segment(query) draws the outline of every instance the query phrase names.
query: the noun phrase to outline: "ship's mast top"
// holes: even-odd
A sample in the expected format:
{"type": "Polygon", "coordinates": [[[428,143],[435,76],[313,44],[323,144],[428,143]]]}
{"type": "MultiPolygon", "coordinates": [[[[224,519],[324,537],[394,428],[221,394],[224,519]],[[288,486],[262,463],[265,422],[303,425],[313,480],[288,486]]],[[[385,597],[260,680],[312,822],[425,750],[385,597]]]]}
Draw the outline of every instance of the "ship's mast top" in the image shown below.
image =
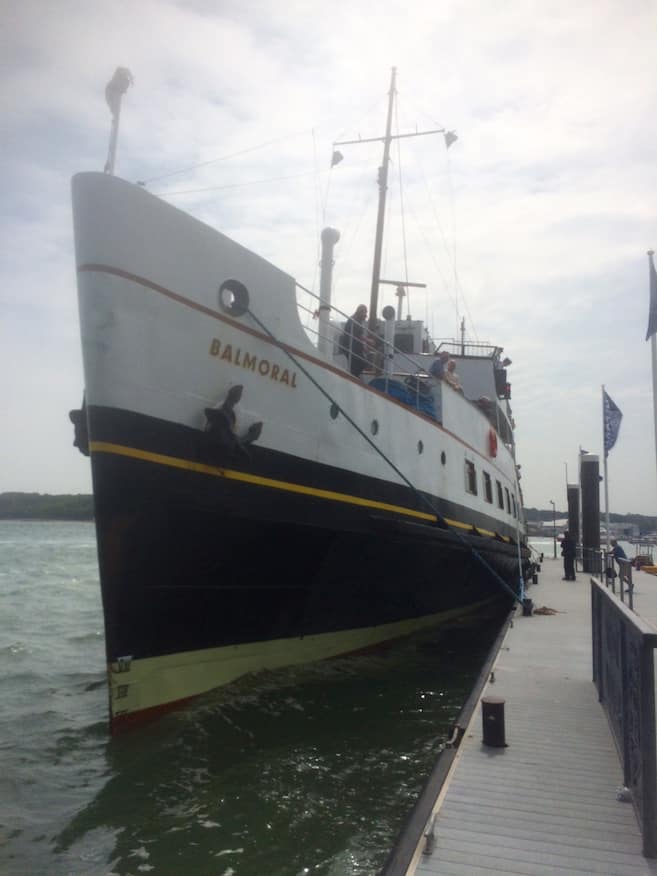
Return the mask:
{"type": "Polygon", "coordinates": [[[382,247],[388,175],[393,107],[396,88],[396,67],[393,67],[391,73],[386,130],[382,163],[378,171],[378,181],[379,191],[378,208],[370,300],[369,319],[369,328],[375,332],[377,323],[378,293],[382,253],[382,247]]]}
{"type": "MultiPolygon", "coordinates": [[[[428,131],[391,135],[394,101],[396,90],[396,78],[397,68],[393,67],[391,71],[390,87],[388,97],[388,109],[385,136],[381,137],[336,142],[333,146],[382,141],[384,145],[382,163],[378,171],[379,198],[375,241],[369,316],[369,326],[372,331],[376,331],[377,325],[378,294],[379,286],[382,282],[380,275],[382,252],[382,247],[385,213],[390,147],[393,140],[439,133],[444,133],[447,148],[457,139],[456,135],[443,128],[428,131]]],[[[407,286],[424,284],[404,283],[407,286]]]]}

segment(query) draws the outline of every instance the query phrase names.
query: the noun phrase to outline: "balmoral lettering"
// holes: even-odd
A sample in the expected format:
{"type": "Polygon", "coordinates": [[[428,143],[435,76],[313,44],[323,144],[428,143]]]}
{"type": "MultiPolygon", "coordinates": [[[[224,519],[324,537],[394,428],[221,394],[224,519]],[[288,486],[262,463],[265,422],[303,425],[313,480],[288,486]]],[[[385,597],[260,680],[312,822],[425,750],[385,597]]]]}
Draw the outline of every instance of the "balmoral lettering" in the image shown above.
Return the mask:
{"type": "Polygon", "coordinates": [[[270,379],[279,383],[293,388],[297,388],[296,372],[283,367],[279,364],[273,363],[266,359],[260,359],[255,355],[238,348],[233,351],[232,344],[225,344],[217,337],[211,339],[209,350],[208,354],[234,366],[243,368],[264,377],[269,376],[270,379]]]}

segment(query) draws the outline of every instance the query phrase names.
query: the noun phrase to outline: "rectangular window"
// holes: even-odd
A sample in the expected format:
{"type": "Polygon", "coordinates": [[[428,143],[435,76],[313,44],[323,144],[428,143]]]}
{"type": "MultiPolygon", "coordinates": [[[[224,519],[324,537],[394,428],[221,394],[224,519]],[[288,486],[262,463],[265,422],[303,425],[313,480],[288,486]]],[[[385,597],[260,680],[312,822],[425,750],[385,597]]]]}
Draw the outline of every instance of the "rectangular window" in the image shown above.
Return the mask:
{"type": "Polygon", "coordinates": [[[500,481],[496,479],[497,497],[498,505],[500,509],[504,509],[504,502],[502,486],[500,481]]]}
{"type": "Polygon", "coordinates": [[[517,507],[515,494],[512,494],[511,499],[512,497],[512,509],[513,517],[516,518],[517,516],[517,507]]]}
{"type": "Polygon", "coordinates": [[[476,470],[474,463],[466,459],[465,464],[465,480],[466,492],[477,495],[476,470]]]}
{"type": "Polygon", "coordinates": [[[511,514],[511,505],[510,496],[508,488],[505,487],[506,503],[506,505],[507,513],[511,514]]]}
{"type": "Polygon", "coordinates": [[[490,474],[487,472],[483,472],[484,488],[484,497],[486,502],[491,503],[493,502],[493,497],[492,480],[490,474]]]}

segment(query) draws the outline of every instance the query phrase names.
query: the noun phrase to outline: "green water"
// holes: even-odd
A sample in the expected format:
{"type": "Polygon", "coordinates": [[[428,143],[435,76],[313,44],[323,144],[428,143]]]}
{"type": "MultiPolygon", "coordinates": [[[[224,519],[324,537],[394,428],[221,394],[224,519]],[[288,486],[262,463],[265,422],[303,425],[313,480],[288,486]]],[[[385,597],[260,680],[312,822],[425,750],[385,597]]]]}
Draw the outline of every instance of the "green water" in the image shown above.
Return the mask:
{"type": "Polygon", "coordinates": [[[316,874],[355,876],[378,873],[471,688],[498,625],[472,621],[453,632],[409,639],[374,655],[346,658],[245,678],[148,727],[111,741],[107,735],[102,622],[92,524],[0,522],[0,588],[4,608],[0,628],[0,648],[5,670],[0,676],[0,873],[5,874],[58,874],[240,876],[316,874]]]}

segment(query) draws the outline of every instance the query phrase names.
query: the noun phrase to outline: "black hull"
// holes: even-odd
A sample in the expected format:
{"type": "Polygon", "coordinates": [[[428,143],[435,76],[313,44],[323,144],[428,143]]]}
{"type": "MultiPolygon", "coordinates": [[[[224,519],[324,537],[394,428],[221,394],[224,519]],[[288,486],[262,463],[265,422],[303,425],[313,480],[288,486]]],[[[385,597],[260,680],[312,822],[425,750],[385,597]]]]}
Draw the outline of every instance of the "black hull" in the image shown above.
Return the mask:
{"type": "MultiPolygon", "coordinates": [[[[257,644],[304,643],[329,636],[334,640],[328,652],[320,649],[318,656],[354,650],[353,631],[368,631],[364,642],[381,642],[407,631],[409,623],[456,613],[494,598],[510,599],[506,586],[518,590],[518,546],[513,542],[426,520],[429,506],[409,488],[302,463],[296,458],[253,447],[251,458],[227,453],[211,443],[205,433],[125,413],[91,408],[89,418],[99,560],[114,719],[121,715],[121,690],[128,692],[122,662],[157,666],[157,659],[189,655],[203,663],[206,654],[232,655],[257,644]]],[[[175,694],[158,693],[146,710],[199,693],[176,676],[175,694]]],[[[443,514],[446,509],[466,520],[465,509],[434,499],[430,500],[443,514]]],[[[248,663],[248,670],[282,664],[280,652],[272,663],[248,663]]],[[[131,721],[141,709],[137,698],[128,710],[131,721]]],[[[482,527],[487,520],[469,520],[470,525],[482,527]]],[[[228,680],[243,670],[231,669],[228,680]]]]}
{"type": "MultiPolygon", "coordinates": [[[[502,587],[486,566],[490,565],[503,580],[518,586],[518,547],[500,540],[402,520],[395,515],[268,487],[106,451],[93,452],[94,442],[142,450],[150,429],[160,438],[147,444],[160,455],[179,460],[204,457],[192,443],[204,434],[186,429],[185,442],[165,439],[163,425],[134,416],[91,411],[91,434],[103,436],[92,440],[94,486],[108,658],[110,662],[127,653],[137,658],[272,639],[282,639],[384,624],[440,613],[499,595],[502,587]],[[102,422],[113,424],[112,430],[98,428],[102,422]]],[[[274,468],[255,451],[248,470],[299,482],[308,472],[294,472],[295,461],[278,454],[274,468]]],[[[417,504],[417,498],[399,494],[399,487],[382,483],[377,499],[417,504]]],[[[353,482],[340,484],[351,496],[364,485],[353,482]]],[[[315,466],[315,484],[332,475],[315,466]]]]}

